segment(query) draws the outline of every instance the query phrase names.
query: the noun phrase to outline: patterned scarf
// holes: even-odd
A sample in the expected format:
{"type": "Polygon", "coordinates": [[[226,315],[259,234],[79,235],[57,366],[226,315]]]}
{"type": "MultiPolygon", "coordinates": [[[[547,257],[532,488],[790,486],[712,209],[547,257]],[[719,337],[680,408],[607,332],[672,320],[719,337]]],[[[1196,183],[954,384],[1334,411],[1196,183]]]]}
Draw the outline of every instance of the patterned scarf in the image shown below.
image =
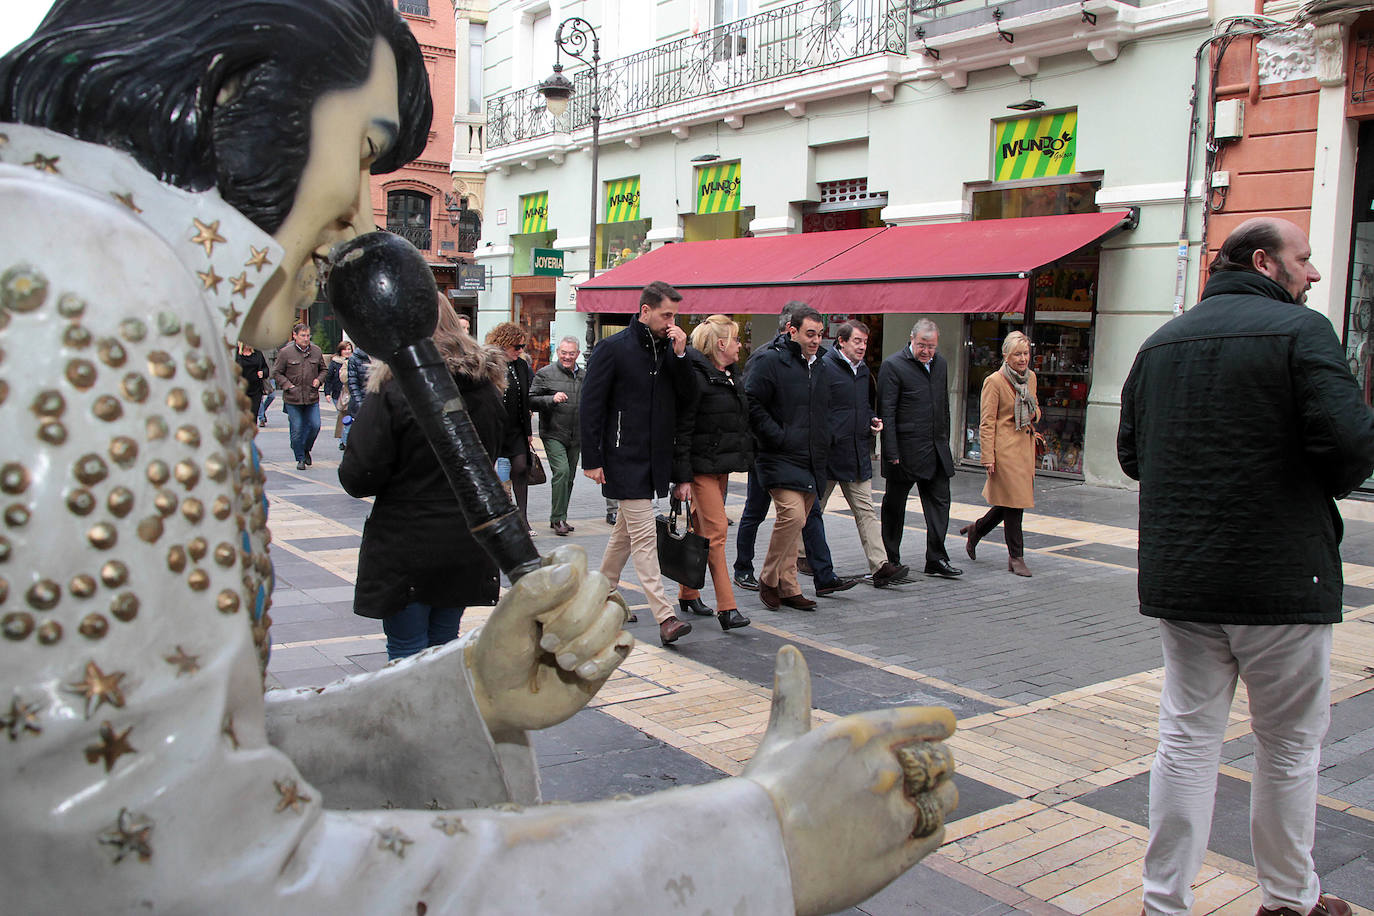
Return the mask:
{"type": "Polygon", "coordinates": [[[1014,422],[1017,429],[1030,427],[1037,410],[1036,403],[1028,391],[1029,371],[1017,373],[1004,361],[1000,370],[1013,389],[1016,395],[1013,406],[1014,422]]]}

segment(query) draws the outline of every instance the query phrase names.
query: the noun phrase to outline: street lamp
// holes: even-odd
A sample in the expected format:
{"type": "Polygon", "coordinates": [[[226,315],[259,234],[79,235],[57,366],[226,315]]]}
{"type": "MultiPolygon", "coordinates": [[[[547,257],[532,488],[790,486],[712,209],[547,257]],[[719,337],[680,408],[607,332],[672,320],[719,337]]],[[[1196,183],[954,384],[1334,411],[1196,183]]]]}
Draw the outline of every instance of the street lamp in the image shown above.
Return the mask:
{"type": "MultiPolygon", "coordinates": [[[[588,280],[595,276],[596,233],[598,204],[599,124],[601,117],[599,102],[599,37],[594,27],[584,19],[574,16],[560,23],[555,34],[556,56],[552,74],[537,87],[545,98],[547,109],[552,116],[557,117],[563,114],[574,91],[574,84],[562,74],[562,66],[558,56],[561,51],[589,65],[591,81],[590,108],[591,134],[591,202],[589,220],[588,253],[588,280]],[[586,53],[590,41],[590,58],[586,53]]],[[[595,315],[589,312],[587,320],[587,347],[589,354],[595,343],[595,315]]]]}

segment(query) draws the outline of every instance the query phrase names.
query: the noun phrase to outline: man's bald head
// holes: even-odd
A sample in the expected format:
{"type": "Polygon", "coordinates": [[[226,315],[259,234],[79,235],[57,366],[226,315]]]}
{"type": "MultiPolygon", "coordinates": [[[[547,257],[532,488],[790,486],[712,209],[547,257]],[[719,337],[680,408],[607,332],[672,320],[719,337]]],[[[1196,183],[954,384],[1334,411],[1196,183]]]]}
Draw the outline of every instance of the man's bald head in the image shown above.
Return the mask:
{"type": "Polygon", "coordinates": [[[1228,237],[1210,266],[1211,272],[1242,271],[1255,273],[1268,277],[1284,287],[1298,304],[1304,304],[1307,290],[1322,277],[1310,263],[1311,249],[1305,232],[1291,221],[1272,217],[1257,217],[1242,222],[1228,237]]]}

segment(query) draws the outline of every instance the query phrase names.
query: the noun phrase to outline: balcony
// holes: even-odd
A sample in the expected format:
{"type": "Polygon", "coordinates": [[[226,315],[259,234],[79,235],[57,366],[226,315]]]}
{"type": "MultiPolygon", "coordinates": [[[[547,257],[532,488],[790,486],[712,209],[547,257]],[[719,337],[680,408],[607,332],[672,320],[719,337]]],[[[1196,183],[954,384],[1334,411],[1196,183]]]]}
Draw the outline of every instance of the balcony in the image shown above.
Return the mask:
{"type": "MultiPolygon", "coordinates": [[[[891,54],[905,56],[907,47],[907,0],[804,0],[600,64],[600,111],[605,122],[875,56],[891,54]]],[[[566,74],[574,83],[574,94],[564,115],[556,120],[548,114],[537,85],[491,97],[487,102],[487,151],[557,133],[573,132],[590,124],[591,81],[587,67],[566,74]]]]}
{"type": "Polygon", "coordinates": [[[421,251],[429,251],[432,245],[432,228],[421,228],[397,226],[388,226],[387,231],[400,236],[410,242],[413,246],[421,251]]]}
{"type": "Polygon", "coordinates": [[[397,0],[396,7],[399,13],[425,17],[430,16],[429,9],[429,4],[428,0],[397,0]]]}

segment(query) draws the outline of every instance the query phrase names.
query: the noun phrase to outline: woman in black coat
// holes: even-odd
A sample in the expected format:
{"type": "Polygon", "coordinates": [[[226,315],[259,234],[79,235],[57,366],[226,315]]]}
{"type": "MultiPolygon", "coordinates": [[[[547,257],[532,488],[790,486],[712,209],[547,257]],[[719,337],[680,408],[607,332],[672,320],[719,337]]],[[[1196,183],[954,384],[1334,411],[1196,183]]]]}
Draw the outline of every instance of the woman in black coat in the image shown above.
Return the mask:
{"type": "MultiPolygon", "coordinates": [[[[367,380],[368,395],[356,419],[339,470],[340,483],[352,497],[376,497],[363,531],[353,609],[360,616],[382,619],[389,659],[402,658],[455,639],[466,606],[496,604],[499,591],[499,571],[494,561],[475,541],[433,451],[421,431],[387,365],[373,359],[367,380]]],[[[452,307],[441,300],[439,321],[434,338],[459,388],[479,437],[490,455],[499,445],[506,420],[501,391],[506,374],[505,357],[461,334],[452,307]]]]}
{"type": "MultiPolygon", "coordinates": [[[[486,337],[486,344],[501,348],[508,360],[504,404],[507,418],[504,434],[496,457],[508,460],[510,468],[509,479],[515,500],[528,526],[527,505],[530,456],[533,450],[530,396],[533,374],[531,367],[521,356],[527,344],[525,332],[515,323],[504,322],[497,325],[486,337]]],[[[530,532],[532,538],[536,534],[531,527],[530,532]]]]}
{"type": "Polygon", "coordinates": [[[685,402],[678,410],[675,438],[673,480],[691,481],[695,522],[698,532],[709,540],[708,559],[718,610],[702,604],[699,590],[682,586],[679,593],[680,609],[704,616],[715,614],[723,630],[748,626],[750,621],[737,610],[724,548],[728,529],[725,504],[730,472],[745,472],[753,465],[755,450],[749,422],[749,405],[742,386],[736,379],[736,366],[740,344],[737,323],[723,315],[711,315],[692,332],[692,349],[686,353],[691,365],[693,386],[685,402]]]}
{"type": "Polygon", "coordinates": [[[239,343],[236,360],[246,384],[245,393],[249,399],[255,420],[259,418],[266,382],[271,375],[264,355],[247,344],[239,343]]]}

